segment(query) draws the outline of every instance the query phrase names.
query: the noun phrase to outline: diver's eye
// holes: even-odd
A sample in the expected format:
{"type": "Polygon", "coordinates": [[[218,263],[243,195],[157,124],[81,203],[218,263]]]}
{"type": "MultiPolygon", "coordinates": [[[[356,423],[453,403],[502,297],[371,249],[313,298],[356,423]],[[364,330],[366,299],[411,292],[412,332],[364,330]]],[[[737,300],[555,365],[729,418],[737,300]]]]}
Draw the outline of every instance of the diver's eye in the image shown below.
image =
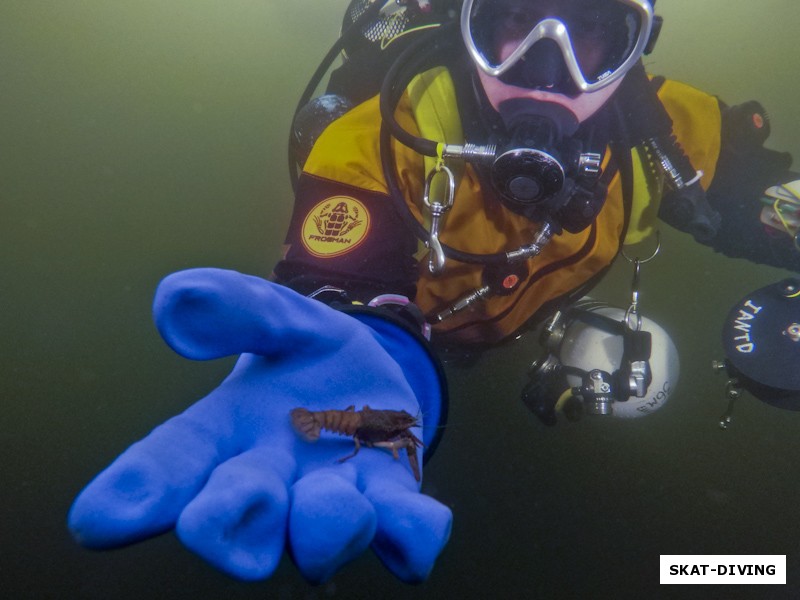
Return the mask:
{"type": "Polygon", "coordinates": [[[570,21],[569,27],[570,31],[573,35],[585,38],[599,37],[605,34],[608,30],[608,26],[607,19],[603,17],[597,12],[589,11],[573,17],[570,21]]]}
{"type": "Polygon", "coordinates": [[[502,34],[511,38],[516,39],[527,36],[527,35],[539,20],[534,18],[530,11],[519,9],[508,9],[503,11],[498,20],[499,28],[502,34]]]}

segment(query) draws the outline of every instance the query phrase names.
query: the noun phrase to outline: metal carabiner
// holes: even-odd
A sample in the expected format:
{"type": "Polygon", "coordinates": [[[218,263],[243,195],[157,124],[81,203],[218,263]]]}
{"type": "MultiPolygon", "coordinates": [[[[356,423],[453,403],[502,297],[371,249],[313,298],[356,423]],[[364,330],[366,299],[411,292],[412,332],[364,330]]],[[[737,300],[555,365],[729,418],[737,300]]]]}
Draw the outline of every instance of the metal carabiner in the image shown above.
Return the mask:
{"type": "Polygon", "coordinates": [[[639,286],[641,261],[637,259],[634,262],[634,273],[632,282],[631,303],[625,314],[624,321],[627,328],[632,331],[641,331],[642,319],[639,313],[639,286]]]}
{"type": "Polygon", "coordinates": [[[629,258],[623,249],[621,253],[626,260],[634,265],[634,270],[631,287],[631,303],[625,314],[624,321],[629,330],[634,331],[641,331],[642,319],[639,313],[639,290],[641,265],[649,262],[655,258],[659,253],[661,248],[660,232],[656,231],[657,245],[655,249],[649,257],[642,260],[638,258],[633,259],[629,258]]]}
{"type": "Polygon", "coordinates": [[[426,178],[423,196],[423,202],[431,214],[431,224],[427,244],[431,251],[428,262],[429,271],[435,275],[441,273],[445,266],[445,254],[439,238],[441,220],[447,211],[453,206],[455,193],[455,178],[453,173],[447,166],[440,162],[431,170],[426,178]],[[444,192],[444,202],[431,200],[431,190],[435,177],[442,172],[447,178],[446,186],[444,192]]]}

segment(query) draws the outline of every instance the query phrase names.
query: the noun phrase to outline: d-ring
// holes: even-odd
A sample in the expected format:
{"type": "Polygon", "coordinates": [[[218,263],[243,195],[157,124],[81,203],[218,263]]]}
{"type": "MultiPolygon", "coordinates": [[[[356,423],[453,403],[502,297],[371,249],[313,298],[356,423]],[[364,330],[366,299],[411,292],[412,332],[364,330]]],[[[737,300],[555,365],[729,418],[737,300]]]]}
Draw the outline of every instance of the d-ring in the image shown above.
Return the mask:
{"type": "Polygon", "coordinates": [[[649,262],[655,258],[659,254],[661,247],[660,235],[660,231],[656,230],[656,236],[657,244],[655,249],[649,257],[645,259],[641,259],[637,258],[633,259],[628,256],[623,248],[620,252],[627,261],[631,263],[645,264],[649,262]]]}

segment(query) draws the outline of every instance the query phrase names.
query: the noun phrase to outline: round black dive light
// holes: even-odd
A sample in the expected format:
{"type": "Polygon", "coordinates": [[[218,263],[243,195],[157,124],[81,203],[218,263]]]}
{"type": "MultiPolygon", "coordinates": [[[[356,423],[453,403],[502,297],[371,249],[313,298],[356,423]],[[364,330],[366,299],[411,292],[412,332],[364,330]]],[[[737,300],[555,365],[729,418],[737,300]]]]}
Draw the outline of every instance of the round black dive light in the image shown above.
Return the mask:
{"type": "Polygon", "coordinates": [[[757,398],[776,407],[793,410],[800,410],[800,279],[788,279],[751,292],[732,308],[726,320],[723,331],[723,345],[727,360],[726,364],[732,377],[736,378],[738,386],[745,389],[757,398]]]}

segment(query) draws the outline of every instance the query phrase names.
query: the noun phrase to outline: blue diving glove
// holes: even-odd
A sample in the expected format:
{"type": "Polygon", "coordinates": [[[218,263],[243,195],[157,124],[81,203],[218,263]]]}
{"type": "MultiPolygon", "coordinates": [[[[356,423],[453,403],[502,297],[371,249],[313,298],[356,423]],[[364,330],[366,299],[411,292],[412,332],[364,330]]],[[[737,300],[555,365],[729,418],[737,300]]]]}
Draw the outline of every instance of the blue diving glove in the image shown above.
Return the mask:
{"type": "MultiPolygon", "coordinates": [[[[405,582],[424,580],[449,537],[453,513],[445,506],[421,493],[405,449],[396,459],[387,448],[366,448],[344,461],[354,450],[354,439],[323,430],[319,440],[310,444],[293,429],[289,413],[298,406],[311,411],[362,409],[406,411],[425,425],[408,430],[430,446],[442,410],[443,380],[426,348],[402,327],[371,313],[348,315],[265,280],[225,270],[195,269],[165,277],[155,294],[154,313],[157,327],[168,344],[181,355],[199,360],[242,354],[230,375],[214,391],[131,446],[81,492],[71,508],[67,522],[75,538],[86,547],[102,549],[129,544],[174,528],[183,544],[230,575],[250,581],[272,575],[288,541],[292,558],[305,578],[315,583],[324,581],[370,546],[389,570],[405,582]]],[[[416,458],[423,450],[411,444],[416,458]]]]}

